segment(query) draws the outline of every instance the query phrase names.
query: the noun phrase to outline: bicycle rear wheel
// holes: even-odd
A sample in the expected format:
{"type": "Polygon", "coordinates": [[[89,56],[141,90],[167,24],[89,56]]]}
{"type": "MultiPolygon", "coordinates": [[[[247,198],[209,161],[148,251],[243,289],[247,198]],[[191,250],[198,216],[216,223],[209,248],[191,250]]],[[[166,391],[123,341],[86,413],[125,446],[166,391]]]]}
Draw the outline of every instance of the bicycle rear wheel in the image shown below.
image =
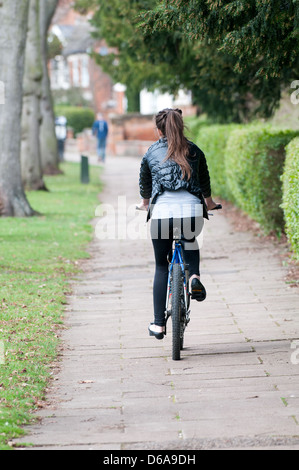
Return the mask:
{"type": "Polygon", "coordinates": [[[172,314],[171,312],[172,320],[172,360],[180,360],[180,353],[183,343],[181,336],[181,326],[182,304],[183,282],[181,269],[179,264],[174,264],[173,268],[172,289],[172,314]]]}

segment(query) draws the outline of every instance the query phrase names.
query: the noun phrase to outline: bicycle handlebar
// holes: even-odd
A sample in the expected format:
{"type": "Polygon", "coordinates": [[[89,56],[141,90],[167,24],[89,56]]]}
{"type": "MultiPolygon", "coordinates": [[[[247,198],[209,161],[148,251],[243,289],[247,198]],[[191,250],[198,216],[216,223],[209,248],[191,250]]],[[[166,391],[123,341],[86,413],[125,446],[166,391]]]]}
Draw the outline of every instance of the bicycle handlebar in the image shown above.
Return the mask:
{"type": "MultiPolygon", "coordinates": [[[[217,204],[213,209],[209,209],[213,211],[216,210],[220,210],[222,209],[222,205],[221,204],[217,204]]],[[[142,207],[142,208],[137,205],[136,206],[136,210],[141,211],[146,211],[148,210],[144,207],[142,207]]]]}
{"type": "Polygon", "coordinates": [[[222,209],[222,205],[220,204],[218,204],[212,209],[209,210],[218,210],[222,209]]]}
{"type": "MultiPolygon", "coordinates": [[[[222,205],[221,204],[217,204],[213,209],[209,209],[209,211],[211,211],[219,210],[222,209],[222,205]]],[[[210,212],[208,214],[209,216],[213,216],[215,214],[211,214],[210,212]]]]}

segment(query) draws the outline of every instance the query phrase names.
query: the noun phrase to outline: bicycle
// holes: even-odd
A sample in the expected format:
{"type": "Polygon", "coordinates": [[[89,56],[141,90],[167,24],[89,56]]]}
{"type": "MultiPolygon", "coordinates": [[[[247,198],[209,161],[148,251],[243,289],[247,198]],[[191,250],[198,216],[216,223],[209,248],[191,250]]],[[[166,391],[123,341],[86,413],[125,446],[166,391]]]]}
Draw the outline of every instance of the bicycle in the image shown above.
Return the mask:
{"type": "MultiPolygon", "coordinates": [[[[188,266],[184,261],[184,250],[181,238],[181,232],[178,227],[174,227],[173,232],[173,242],[172,257],[170,262],[168,256],[169,268],[165,314],[166,319],[165,326],[165,336],[167,333],[167,323],[170,317],[172,318],[172,358],[175,362],[181,359],[181,352],[184,346],[184,337],[185,331],[190,321],[190,309],[191,293],[189,289],[189,273],[188,266]]],[[[216,207],[210,210],[217,210],[222,209],[222,205],[218,204],[216,207]]],[[[136,210],[140,210],[138,206],[136,206],[136,210]]]]}
{"type": "MultiPolygon", "coordinates": [[[[180,229],[176,227],[173,232],[173,240],[174,238],[171,263],[169,261],[169,271],[167,289],[167,293],[165,313],[166,318],[165,335],[167,323],[170,317],[172,318],[172,358],[175,362],[181,359],[181,352],[184,346],[184,337],[185,331],[190,321],[190,307],[191,293],[189,289],[189,273],[188,266],[184,261],[184,250],[181,239],[180,229]]],[[[213,210],[217,210],[222,209],[222,205],[218,204],[213,210]]]]}

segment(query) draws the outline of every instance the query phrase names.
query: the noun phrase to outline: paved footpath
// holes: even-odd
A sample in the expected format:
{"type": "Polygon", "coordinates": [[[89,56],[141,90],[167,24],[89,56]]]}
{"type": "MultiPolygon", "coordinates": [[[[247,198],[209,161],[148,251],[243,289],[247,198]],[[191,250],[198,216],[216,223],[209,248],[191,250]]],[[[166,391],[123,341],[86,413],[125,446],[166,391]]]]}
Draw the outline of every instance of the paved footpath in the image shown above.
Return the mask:
{"type": "MultiPolygon", "coordinates": [[[[123,239],[95,239],[90,247],[91,259],[84,263],[83,273],[72,286],[73,290],[66,313],[66,329],[62,336],[64,346],[60,366],[48,396],[49,406],[39,412],[40,422],[26,429],[29,433],[22,441],[33,443],[33,449],[97,450],[166,449],[299,449],[299,341],[297,351],[294,341],[299,339],[298,291],[287,287],[284,281],[285,271],[274,247],[266,242],[262,242],[249,233],[235,233],[224,212],[215,214],[205,226],[202,254],[202,279],[208,291],[207,301],[193,304],[191,322],[186,333],[185,348],[180,362],[171,361],[171,334],[160,342],[148,336],[147,327],[152,318],[152,283],[154,271],[153,254],[150,239],[131,240],[137,229],[130,218],[129,230],[130,238],[124,236],[126,225],[124,205],[125,199],[117,196],[126,196],[127,209],[139,200],[138,186],[139,160],[123,157],[108,160],[104,174],[105,187],[101,197],[101,202],[114,205],[107,215],[109,230],[114,230],[114,212],[117,216],[115,230],[123,239]]],[[[105,226],[103,219],[97,233],[105,226]]],[[[146,229],[142,218],[141,229],[146,229]]]]}

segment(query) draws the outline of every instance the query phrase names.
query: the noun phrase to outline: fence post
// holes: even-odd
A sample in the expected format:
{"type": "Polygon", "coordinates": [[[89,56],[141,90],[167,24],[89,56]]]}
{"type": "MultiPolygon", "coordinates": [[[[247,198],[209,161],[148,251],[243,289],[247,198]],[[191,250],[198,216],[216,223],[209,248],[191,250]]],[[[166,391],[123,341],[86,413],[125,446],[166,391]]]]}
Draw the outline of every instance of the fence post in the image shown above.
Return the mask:
{"type": "Polygon", "coordinates": [[[88,157],[81,155],[81,183],[83,184],[87,184],[90,182],[89,173],[89,162],[88,157]]]}

